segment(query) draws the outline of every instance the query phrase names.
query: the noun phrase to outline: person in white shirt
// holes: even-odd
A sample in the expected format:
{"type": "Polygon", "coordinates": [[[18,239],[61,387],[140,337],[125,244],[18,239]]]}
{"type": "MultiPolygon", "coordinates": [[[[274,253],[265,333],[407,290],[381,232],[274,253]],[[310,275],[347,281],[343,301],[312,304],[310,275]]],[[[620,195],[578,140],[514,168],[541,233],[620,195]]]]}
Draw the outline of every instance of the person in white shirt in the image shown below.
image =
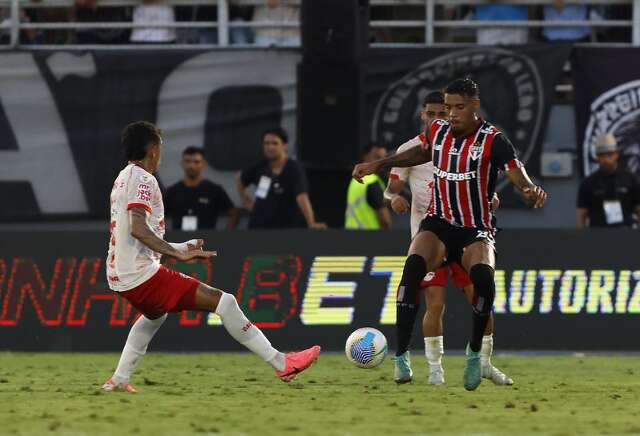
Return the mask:
{"type": "MultiPolygon", "coordinates": [[[[449,263],[427,275],[422,283],[422,287],[425,291],[426,311],[423,320],[423,329],[425,348],[425,354],[429,367],[428,383],[436,385],[444,384],[444,370],[442,366],[442,358],[444,354],[443,337],[443,320],[447,283],[450,274],[456,287],[463,290],[470,303],[473,299],[474,289],[470,277],[456,261],[449,263]]],[[[391,203],[392,208],[397,214],[411,213],[411,234],[412,238],[418,233],[421,222],[425,217],[432,200],[432,191],[434,180],[434,166],[431,161],[414,167],[404,168],[392,168],[385,196],[391,203]],[[411,206],[401,193],[408,182],[411,193],[411,206]]],[[[410,364],[409,347],[413,325],[412,321],[410,328],[397,328],[397,339],[398,343],[394,371],[394,379],[398,384],[412,381],[412,372],[410,364]]],[[[512,385],[514,381],[492,365],[491,360],[493,345],[493,316],[492,314],[483,338],[481,353],[483,377],[491,379],[496,385],[512,385]]],[[[423,101],[420,117],[425,129],[436,119],[448,119],[448,112],[445,106],[443,93],[435,91],[428,94],[423,101]]],[[[425,133],[419,135],[398,147],[397,154],[416,146],[420,146],[426,142],[425,133]]],[[[494,197],[493,205],[494,209],[498,207],[498,198],[494,197]]],[[[418,300],[413,310],[416,317],[419,306],[418,300]]]]}
{"type": "Polygon", "coordinates": [[[216,252],[203,250],[204,240],[195,239],[182,243],[169,243],[163,240],[165,230],[164,209],[160,188],[154,174],[160,165],[162,137],[161,131],[149,122],[135,122],[125,128],[122,135],[122,142],[128,163],[115,180],[110,197],[110,238],[107,262],[107,278],[110,289],[118,293],[142,313],[131,329],[115,373],[102,387],[106,391],[136,392],[129,382],[130,376],[147,349],[149,343],[166,318],[168,312],[191,310],[216,313],[231,336],[271,365],[280,379],[288,383],[316,360],[321,347],[315,346],[301,352],[284,354],[273,348],[265,335],[245,317],[233,295],[211,287],[193,278],[169,269],[159,263],[162,255],[185,261],[200,258],[206,259],[215,256],[216,252]]]}
{"type": "MultiPolygon", "coordinates": [[[[158,0],[144,0],[142,4],[135,7],[133,13],[133,24],[143,24],[154,25],[175,22],[175,15],[173,7],[162,3],[158,0]]],[[[161,27],[142,27],[138,28],[134,28],[131,34],[130,42],[145,43],[173,43],[176,39],[176,33],[175,28],[161,27]]]]}
{"type": "MultiPolygon", "coordinates": [[[[252,21],[257,22],[266,22],[270,21],[279,23],[284,22],[300,22],[300,11],[299,6],[291,4],[287,4],[287,0],[267,0],[263,6],[256,6],[254,12],[252,21]]],[[[300,46],[300,30],[296,27],[275,27],[261,27],[255,28],[255,44],[262,46],[300,46]]]]}

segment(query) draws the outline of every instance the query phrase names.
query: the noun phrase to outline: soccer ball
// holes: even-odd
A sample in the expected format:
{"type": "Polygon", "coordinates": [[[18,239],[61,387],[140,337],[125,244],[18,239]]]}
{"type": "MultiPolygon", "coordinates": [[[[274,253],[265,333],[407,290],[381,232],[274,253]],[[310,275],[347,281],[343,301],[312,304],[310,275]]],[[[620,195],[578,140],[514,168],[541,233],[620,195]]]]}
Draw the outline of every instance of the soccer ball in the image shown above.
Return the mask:
{"type": "Polygon", "coordinates": [[[388,350],[387,341],[383,333],[376,329],[372,328],[361,328],[356,330],[348,337],[345,347],[346,358],[355,365],[361,368],[373,368],[379,366],[384,360],[388,350]]]}

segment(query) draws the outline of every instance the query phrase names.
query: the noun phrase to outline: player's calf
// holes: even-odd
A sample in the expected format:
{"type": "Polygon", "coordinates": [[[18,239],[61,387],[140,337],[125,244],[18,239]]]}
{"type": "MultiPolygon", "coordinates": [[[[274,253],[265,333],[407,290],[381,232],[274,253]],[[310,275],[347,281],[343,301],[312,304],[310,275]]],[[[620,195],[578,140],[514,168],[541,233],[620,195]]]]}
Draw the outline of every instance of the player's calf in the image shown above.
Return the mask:
{"type": "Polygon", "coordinates": [[[397,317],[396,322],[397,346],[396,357],[401,356],[408,351],[412,331],[418,311],[417,297],[420,284],[426,273],[426,265],[425,260],[422,256],[415,254],[411,254],[406,259],[397,295],[396,308],[397,317]]]}
{"type": "Polygon", "coordinates": [[[492,310],[495,297],[495,292],[494,269],[490,265],[484,264],[477,264],[472,266],[470,272],[470,277],[474,285],[475,293],[475,297],[472,305],[473,313],[473,322],[471,340],[469,344],[471,350],[475,352],[479,352],[482,345],[482,339],[492,310]]]}

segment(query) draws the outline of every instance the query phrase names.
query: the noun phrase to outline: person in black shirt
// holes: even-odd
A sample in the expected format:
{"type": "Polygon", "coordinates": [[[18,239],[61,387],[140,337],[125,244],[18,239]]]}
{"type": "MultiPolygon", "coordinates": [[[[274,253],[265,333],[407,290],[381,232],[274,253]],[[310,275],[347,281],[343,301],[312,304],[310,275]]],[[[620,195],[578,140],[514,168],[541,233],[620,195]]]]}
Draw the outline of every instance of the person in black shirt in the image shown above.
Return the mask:
{"type": "Polygon", "coordinates": [[[577,228],[582,229],[589,227],[631,227],[635,226],[640,215],[640,183],[633,173],[618,165],[619,155],[615,138],[609,133],[600,139],[596,149],[596,154],[599,165],[599,170],[583,180],[580,186],[577,202],[577,228]]]}
{"type": "Polygon", "coordinates": [[[164,197],[167,214],[172,220],[172,228],[176,230],[194,231],[200,229],[215,229],[218,217],[223,214],[227,214],[227,229],[236,229],[239,218],[239,211],[235,207],[227,194],[222,187],[204,178],[203,173],[207,163],[204,157],[204,153],[201,148],[190,146],[183,151],[182,158],[182,165],[184,172],[183,180],[168,188],[164,197]]]}
{"type": "Polygon", "coordinates": [[[267,229],[305,227],[316,229],[323,229],[327,227],[324,223],[316,222],[314,212],[308,194],[308,184],[304,170],[300,163],[288,157],[287,148],[288,137],[285,131],[279,127],[264,132],[263,137],[263,151],[265,159],[256,165],[245,170],[240,174],[237,180],[237,188],[244,206],[250,212],[249,229],[267,229]],[[252,185],[256,187],[253,199],[249,194],[247,188],[252,185]]]}

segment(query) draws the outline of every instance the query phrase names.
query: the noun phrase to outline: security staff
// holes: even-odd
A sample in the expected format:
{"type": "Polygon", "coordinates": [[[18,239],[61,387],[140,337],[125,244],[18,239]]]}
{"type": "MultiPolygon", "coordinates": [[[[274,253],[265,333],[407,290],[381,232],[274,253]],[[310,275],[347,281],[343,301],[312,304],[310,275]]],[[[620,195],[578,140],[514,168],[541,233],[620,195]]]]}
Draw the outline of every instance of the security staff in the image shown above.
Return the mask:
{"type": "MultiPolygon", "coordinates": [[[[347,201],[347,207],[345,215],[345,229],[351,229],[368,230],[387,229],[391,227],[391,215],[384,202],[384,196],[385,182],[376,174],[372,174],[364,177],[362,184],[353,179],[351,181],[348,188],[347,201]]],[[[371,143],[365,150],[364,162],[371,162],[385,157],[387,153],[385,148],[371,143]]]]}
{"type": "Polygon", "coordinates": [[[203,173],[207,164],[202,149],[191,145],[182,152],[182,166],[184,173],[183,180],[168,188],[164,196],[167,214],[172,220],[172,228],[176,230],[193,231],[204,229],[215,229],[219,215],[227,215],[227,229],[235,229],[239,219],[239,211],[235,207],[227,194],[222,187],[204,178],[203,173]]]}
{"type": "Polygon", "coordinates": [[[635,175],[618,164],[619,154],[615,137],[609,133],[600,138],[596,147],[596,156],[600,168],[594,173],[582,181],[579,191],[577,202],[577,226],[579,230],[588,227],[636,227],[640,213],[640,184],[635,175]]]}

